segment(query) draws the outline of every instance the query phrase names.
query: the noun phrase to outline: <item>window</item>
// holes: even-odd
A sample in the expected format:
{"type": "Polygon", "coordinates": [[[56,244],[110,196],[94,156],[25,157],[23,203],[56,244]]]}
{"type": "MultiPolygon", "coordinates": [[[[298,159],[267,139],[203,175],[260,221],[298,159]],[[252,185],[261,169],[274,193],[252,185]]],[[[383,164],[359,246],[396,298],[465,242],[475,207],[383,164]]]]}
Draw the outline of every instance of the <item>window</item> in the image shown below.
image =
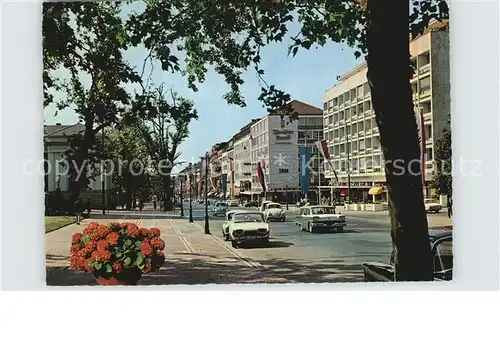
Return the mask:
{"type": "Polygon", "coordinates": [[[345,130],[344,128],[340,128],[339,130],[339,134],[340,138],[344,137],[345,135],[345,130]]]}
{"type": "Polygon", "coordinates": [[[371,119],[369,119],[365,121],[365,129],[366,131],[371,130],[371,119]]]}
{"type": "Polygon", "coordinates": [[[345,144],[341,144],[340,147],[340,151],[341,155],[343,153],[345,153],[345,144]]]}
{"type": "Polygon", "coordinates": [[[422,109],[424,114],[430,113],[431,111],[431,101],[427,101],[423,103],[422,102],[421,107],[422,109]]]}
{"type": "Polygon", "coordinates": [[[334,148],[333,156],[334,155],[339,155],[340,152],[338,151],[340,150],[339,145],[335,145],[334,148]]]}
{"type": "Polygon", "coordinates": [[[324,132],[323,131],[319,131],[318,133],[319,137],[319,140],[322,140],[324,137],[324,132]]]}
{"type": "Polygon", "coordinates": [[[344,93],[344,100],[345,102],[349,102],[350,100],[350,96],[349,92],[345,92],[347,93],[344,93]]]}
{"type": "Polygon", "coordinates": [[[375,136],[374,138],[373,136],[373,148],[375,149],[379,149],[380,147],[380,138],[379,136],[375,136]]]}
{"type": "Polygon", "coordinates": [[[365,140],[363,139],[361,140],[359,140],[359,149],[360,151],[364,151],[365,147],[365,140]]]}
{"type": "Polygon", "coordinates": [[[345,112],[345,117],[346,119],[350,118],[351,114],[351,109],[346,109],[345,112]]]}
{"type": "Polygon", "coordinates": [[[352,146],[352,150],[354,151],[357,151],[358,147],[358,141],[353,141],[351,142],[352,146]]]}
{"type": "Polygon", "coordinates": [[[334,138],[338,138],[339,136],[339,129],[335,129],[334,132],[334,138]]]}
{"type": "Polygon", "coordinates": [[[376,128],[378,131],[378,127],[376,122],[376,118],[374,116],[371,120],[371,126],[372,128],[376,128]]]}
{"type": "Polygon", "coordinates": [[[367,138],[365,142],[366,149],[367,148],[371,148],[372,146],[372,140],[371,138],[367,138]]]}
{"type": "Polygon", "coordinates": [[[430,77],[426,77],[422,79],[421,78],[419,83],[420,87],[420,93],[424,93],[430,90],[431,88],[431,84],[430,77]]]}
{"type": "Polygon", "coordinates": [[[428,140],[432,139],[432,125],[430,124],[426,124],[424,127],[425,135],[425,139],[428,140]]]}
{"type": "Polygon", "coordinates": [[[307,131],[306,133],[307,139],[311,139],[313,138],[313,134],[312,131],[307,131]]]}
{"type": "Polygon", "coordinates": [[[347,161],[343,160],[341,162],[341,170],[343,173],[346,169],[346,162],[347,161]]]}
{"type": "Polygon", "coordinates": [[[418,66],[421,67],[426,65],[430,63],[430,56],[429,52],[426,52],[426,53],[419,55],[417,59],[418,59],[418,66]]]}
{"type": "Polygon", "coordinates": [[[432,148],[427,148],[426,151],[426,159],[424,160],[428,161],[432,161],[433,159],[432,148]]]}
{"type": "Polygon", "coordinates": [[[351,142],[350,142],[348,143],[347,144],[347,153],[351,153],[351,142]]]}
{"type": "Polygon", "coordinates": [[[357,96],[359,97],[363,96],[363,85],[361,85],[357,87],[357,96]]]}
{"type": "Polygon", "coordinates": [[[451,239],[446,239],[436,244],[433,254],[434,258],[434,272],[440,272],[454,268],[453,267],[453,247],[451,239]]]}
{"type": "Polygon", "coordinates": [[[339,121],[345,120],[344,119],[345,114],[344,111],[340,111],[339,117],[339,121]]]}
{"type": "Polygon", "coordinates": [[[339,115],[337,112],[335,115],[334,113],[333,120],[334,123],[338,123],[339,119],[339,115]]]}
{"type": "Polygon", "coordinates": [[[356,98],[356,92],[357,92],[356,88],[352,89],[350,91],[350,98],[351,100],[355,100],[356,98]]]}
{"type": "Polygon", "coordinates": [[[334,98],[333,101],[333,106],[337,106],[338,104],[338,98],[334,98]]]}
{"type": "Polygon", "coordinates": [[[329,117],[324,117],[324,126],[327,126],[329,123],[329,117]]]}
{"type": "Polygon", "coordinates": [[[304,118],[299,118],[298,122],[298,126],[305,126],[306,124],[306,122],[304,118]]]}
{"type": "Polygon", "coordinates": [[[347,125],[345,126],[346,130],[346,135],[350,135],[351,131],[351,126],[349,125],[347,125]]]}
{"type": "Polygon", "coordinates": [[[337,98],[339,99],[339,103],[340,105],[344,103],[344,99],[343,95],[341,95],[337,98]]]}
{"type": "Polygon", "coordinates": [[[361,169],[365,169],[365,158],[360,158],[359,161],[359,168],[361,169]]]}
{"type": "Polygon", "coordinates": [[[313,138],[314,140],[318,140],[319,134],[319,132],[317,131],[313,131],[313,138]]]}
{"type": "Polygon", "coordinates": [[[355,158],[357,159],[352,159],[352,163],[351,161],[353,171],[357,171],[359,167],[359,159],[355,158]]]}
{"type": "Polygon", "coordinates": [[[356,123],[352,125],[352,134],[358,133],[357,132],[357,124],[356,123]]]}
{"type": "Polygon", "coordinates": [[[357,114],[357,106],[353,106],[352,108],[351,106],[351,116],[356,116],[357,114]]]}
{"type": "Polygon", "coordinates": [[[367,170],[371,170],[373,167],[372,157],[371,159],[370,155],[368,158],[367,156],[365,160],[366,164],[366,168],[367,170]]]}
{"type": "Polygon", "coordinates": [[[364,112],[363,108],[363,104],[361,103],[362,104],[358,104],[357,107],[358,113],[361,114],[364,112]]]}
{"type": "Polygon", "coordinates": [[[365,101],[364,104],[364,111],[368,111],[371,110],[371,103],[368,99],[368,101],[365,101]]]}
{"type": "Polygon", "coordinates": [[[363,131],[364,129],[364,125],[363,121],[362,121],[358,123],[358,128],[357,128],[359,132],[363,131]]]}
{"type": "Polygon", "coordinates": [[[298,138],[300,139],[304,139],[305,137],[305,132],[303,131],[298,131],[298,138]]]}
{"type": "Polygon", "coordinates": [[[368,96],[370,93],[370,88],[367,82],[363,84],[363,91],[365,96],[368,96]]]}

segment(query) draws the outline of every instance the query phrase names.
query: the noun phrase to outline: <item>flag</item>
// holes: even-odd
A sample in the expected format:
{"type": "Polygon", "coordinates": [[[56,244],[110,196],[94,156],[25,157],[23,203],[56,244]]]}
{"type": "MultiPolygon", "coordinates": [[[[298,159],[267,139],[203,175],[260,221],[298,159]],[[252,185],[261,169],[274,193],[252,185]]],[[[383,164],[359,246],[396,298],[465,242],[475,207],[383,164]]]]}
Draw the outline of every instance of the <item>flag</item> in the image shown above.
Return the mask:
{"type": "Polygon", "coordinates": [[[425,142],[426,138],[425,134],[424,121],[423,111],[422,109],[415,106],[415,113],[417,125],[418,134],[420,145],[420,152],[421,170],[422,184],[425,188],[425,172],[426,168],[425,161],[425,142]]]}
{"type": "Polygon", "coordinates": [[[305,165],[307,165],[311,157],[311,148],[306,146],[302,146],[300,147],[299,148],[299,152],[301,165],[300,170],[301,168],[301,181],[300,179],[301,187],[301,192],[303,196],[307,195],[309,192],[309,168],[305,165]]]}
{"type": "Polygon", "coordinates": [[[266,192],[266,187],[264,174],[262,168],[261,161],[257,162],[256,166],[258,178],[264,192],[266,192]]]}
{"type": "Polygon", "coordinates": [[[339,182],[337,174],[333,166],[331,161],[331,157],[328,150],[327,141],[325,140],[321,140],[315,143],[316,146],[319,150],[323,158],[323,159],[327,161],[334,174],[336,182],[338,183],[339,182]]]}

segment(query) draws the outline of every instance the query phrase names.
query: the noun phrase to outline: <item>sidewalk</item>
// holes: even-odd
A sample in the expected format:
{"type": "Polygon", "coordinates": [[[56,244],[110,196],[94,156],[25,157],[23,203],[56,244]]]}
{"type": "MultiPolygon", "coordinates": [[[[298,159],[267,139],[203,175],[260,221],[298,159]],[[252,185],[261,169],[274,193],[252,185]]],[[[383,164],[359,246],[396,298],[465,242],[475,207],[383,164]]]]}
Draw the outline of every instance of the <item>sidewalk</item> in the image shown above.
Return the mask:
{"type": "MultiPolygon", "coordinates": [[[[284,283],[288,281],[273,274],[258,263],[245,258],[224,244],[218,233],[214,232],[210,235],[204,234],[201,224],[197,223],[190,223],[186,220],[178,218],[179,213],[166,213],[152,213],[144,215],[140,221],[141,226],[150,227],[155,226],[161,230],[161,236],[165,243],[165,252],[166,260],[164,266],[157,273],[144,274],[138,285],[174,285],[246,283],[284,283]]],[[[98,219],[85,220],[80,226],[75,224],[47,234],[46,238],[47,286],[97,285],[92,274],[69,270],[69,251],[72,234],[82,230],[89,223],[93,221],[105,223],[109,223],[109,218],[98,219]]],[[[137,220],[123,219],[127,221],[139,222],[137,220]]]]}

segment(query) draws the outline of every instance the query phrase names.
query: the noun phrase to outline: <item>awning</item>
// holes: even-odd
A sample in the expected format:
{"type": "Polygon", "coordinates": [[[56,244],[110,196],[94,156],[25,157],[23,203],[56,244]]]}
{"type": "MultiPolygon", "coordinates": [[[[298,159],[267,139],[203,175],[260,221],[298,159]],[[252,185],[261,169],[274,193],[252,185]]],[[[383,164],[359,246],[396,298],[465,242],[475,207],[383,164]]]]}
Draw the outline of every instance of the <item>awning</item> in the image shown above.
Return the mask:
{"type": "Polygon", "coordinates": [[[378,186],[370,188],[368,193],[370,194],[368,195],[379,195],[384,193],[384,191],[383,187],[376,187],[378,186]]]}

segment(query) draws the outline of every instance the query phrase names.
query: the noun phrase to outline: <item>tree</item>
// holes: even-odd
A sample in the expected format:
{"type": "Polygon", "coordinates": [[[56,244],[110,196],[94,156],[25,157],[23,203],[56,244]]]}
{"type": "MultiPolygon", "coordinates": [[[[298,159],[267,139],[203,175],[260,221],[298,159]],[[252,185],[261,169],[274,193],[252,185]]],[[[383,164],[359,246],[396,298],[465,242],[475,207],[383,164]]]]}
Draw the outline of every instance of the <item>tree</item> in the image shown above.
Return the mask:
{"type": "Polygon", "coordinates": [[[452,196],[452,148],[451,135],[450,120],[447,126],[443,130],[441,137],[436,141],[434,154],[435,156],[437,170],[433,178],[432,185],[437,191],[438,194],[443,195],[447,195],[450,199],[452,196]]]}
{"type": "Polygon", "coordinates": [[[114,182],[120,190],[124,190],[123,204],[125,204],[127,209],[131,208],[134,197],[138,195],[142,197],[148,193],[150,176],[148,173],[149,156],[145,141],[140,131],[135,126],[121,125],[109,134],[106,139],[106,153],[114,162],[114,169],[113,176],[114,182]]]}
{"type": "Polygon", "coordinates": [[[171,174],[174,167],[180,164],[179,159],[180,155],[179,148],[180,144],[189,136],[189,123],[194,119],[198,118],[197,113],[192,102],[181,97],[170,89],[170,99],[167,98],[168,91],[161,85],[155,89],[145,89],[142,94],[138,94],[136,98],[137,103],[135,104],[133,109],[127,116],[127,123],[135,125],[141,133],[145,141],[149,153],[156,165],[162,178],[163,186],[163,191],[164,211],[173,210],[172,197],[171,174]]]}
{"type": "MultiPolygon", "coordinates": [[[[166,7],[159,1],[148,1],[146,8],[142,13],[132,15],[128,23],[131,28],[133,44],[143,43],[161,62],[164,70],[179,70],[178,59],[173,53],[174,49],[185,52],[187,65],[186,70],[189,84],[196,90],[195,82],[203,82],[207,64],[213,65],[218,73],[224,75],[231,89],[224,97],[230,102],[245,105],[238,86],[243,83],[241,72],[253,65],[260,78],[265,73],[259,66],[261,48],[270,42],[283,40],[290,24],[296,17],[301,25],[301,31],[292,38],[293,42],[288,51],[295,56],[299,48],[309,49],[314,45],[323,45],[329,40],[359,47],[356,56],[367,53],[368,76],[377,123],[380,131],[382,148],[386,165],[391,233],[395,255],[395,280],[433,280],[433,271],[426,216],[423,201],[423,190],[418,170],[409,171],[410,161],[419,159],[419,147],[410,82],[413,71],[409,58],[409,33],[415,36],[422,33],[432,18],[448,17],[448,9],[445,0],[430,0],[414,1],[411,16],[408,2],[397,0],[362,0],[354,1],[332,0],[297,0],[293,1],[261,0],[215,1],[211,0],[176,0],[166,7]],[[399,177],[394,166],[396,162],[404,164],[405,173],[399,177]]],[[[280,109],[289,102],[290,96],[273,85],[269,85],[261,78],[263,85],[261,98],[271,110],[280,109]]]]}
{"type": "Polygon", "coordinates": [[[81,170],[93,165],[98,158],[104,159],[96,135],[104,128],[114,125],[129,101],[129,96],[123,84],[129,82],[138,82],[140,78],[133,69],[129,67],[123,58],[123,52],[128,46],[128,37],[120,13],[121,7],[120,3],[44,3],[43,8],[44,76],[45,105],[56,103],[59,110],[71,107],[85,127],[84,135],[71,140],[72,146],[67,155],[70,167],[69,173],[71,177],[70,187],[72,204],[78,197],[80,190],[88,186],[88,175],[81,170]],[[53,89],[63,93],[59,99],[54,100],[53,89]],[[69,78],[61,79],[56,73],[65,72],[69,78]]]}

